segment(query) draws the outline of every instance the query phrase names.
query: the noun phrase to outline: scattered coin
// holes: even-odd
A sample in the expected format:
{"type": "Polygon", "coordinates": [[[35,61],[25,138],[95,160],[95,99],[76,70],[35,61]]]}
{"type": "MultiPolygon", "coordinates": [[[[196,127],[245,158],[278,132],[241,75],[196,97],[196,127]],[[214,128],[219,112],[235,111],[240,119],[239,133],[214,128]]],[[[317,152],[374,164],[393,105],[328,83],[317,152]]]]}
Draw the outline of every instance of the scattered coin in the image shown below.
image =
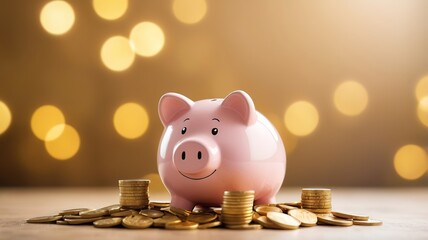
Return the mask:
{"type": "Polygon", "coordinates": [[[130,209],[132,210],[123,210],[119,212],[117,212],[110,214],[110,216],[115,217],[124,217],[132,215],[134,215],[138,214],[138,212],[134,210],[130,209]]]}
{"type": "Polygon", "coordinates": [[[182,221],[177,217],[177,216],[169,214],[165,214],[163,217],[155,219],[154,220],[153,226],[156,227],[160,227],[164,228],[167,223],[177,223],[182,221]]]}
{"type": "Polygon", "coordinates": [[[62,219],[62,216],[60,215],[57,215],[53,216],[47,216],[37,217],[31,218],[26,220],[27,223],[52,223],[57,221],[58,220],[62,219]]]}
{"type": "Polygon", "coordinates": [[[104,218],[100,217],[96,217],[94,218],[89,218],[73,219],[69,219],[65,218],[64,221],[65,221],[69,224],[74,225],[78,225],[82,224],[93,223],[93,222],[104,218]]]}
{"type": "Polygon", "coordinates": [[[121,225],[122,221],[122,218],[118,217],[114,217],[112,218],[108,218],[95,221],[93,223],[94,226],[100,228],[107,228],[116,226],[121,225]]]}
{"type": "Polygon", "coordinates": [[[79,212],[79,216],[83,217],[84,218],[92,218],[101,217],[109,214],[109,211],[106,209],[94,209],[96,210],[91,210],[83,211],[79,212]]]}
{"type": "Polygon", "coordinates": [[[329,215],[322,215],[324,216],[319,215],[318,217],[318,221],[324,223],[331,225],[342,226],[352,226],[353,224],[353,222],[352,221],[339,218],[329,215]]]}
{"type": "Polygon", "coordinates": [[[201,224],[198,225],[198,229],[204,229],[213,228],[221,225],[221,222],[219,221],[216,221],[212,222],[201,224]]]}
{"type": "Polygon", "coordinates": [[[188,216],[187,220],[193,222],[200,223],[198,224],[208,223],[213,221],[217,219],[217,214],[213,213],[192,213],[188,216]]]}
{"type": "Polygon", "coordinates": [[[150,208],[162,208],[169,207],[170,205],[170,203],[165,201],[161,202],[163,201],[159,201],[153,202],[155,201],[149,203],[149,205],[150,208]]]}
{"type": "Polygon", "coordinates": [[[132,215],[125,217],[122,221],[122,225],[127,228],[136,229],[142,229],[150,227],[153,223],[153,219],[148,217],[137,214],[138,215],[132,215]]]}
{"type": "Polygon", "coordinates": [[[289,215],[295,218],[301,222],[301,226],[309,227],[312,226],[316,226],[317,220],[317,215],[304,209],[292,209],[288,211],[288,215],[289,215]]]}
{"type": "Polygon", "coordinates": [[[354,214],[340,212],[332,211],[331,213],[335,216],[340,218],[349,219],[357,220],[366,221],[369,219],[369,216],[366,215],[354,214]]]}
{"type": "Polygon", "coordinates": [[[367,220],[353,220],[353,224],[355,225],[370,226],[377,226],[382,225],[382,221],[373,219],[369,219],[367,220]]]}
{"type": "Polygon", "coordinates": [[[61,225],[69,225],[69,223],[65,221],[61,220],[57,220],[56,223],[56,224],[61,225]]]}
{"type": "Polygon", "coordinates": [[[298,208],[298,207],[282,204],[277,204],[278,209],[279,208],[284,212],[288,212],[290,210],[295,209],[300,209],[300,207],[298,208]]]}
{"type": "Polygon", "coordinates": [[[268,212],[276,212],[283,213],[282,209],[278,207],[274,206],[267,206],[261,205],[259,206],[255,206],[254,209],[258,214],[263,215],[267,215],[268,212]]]}
{"type": "Polygon", "coordinates": [[[289,215],[282,213],[274,212],[270,212],[266,214],[267,218],[283,229],[296,229],[300,226],[301,222],[295,218],[289,215]]]}
{"type": "Polygon", "coordinates": [[[59,213],[59,215],[80,215],[78,214],[82,211],[86,211],[91,209],[85,208],[75,208],[73,209],[61,210],[59,213]]]}
{"type": "Polygon", "coordinates": [[[280,227],[273,222],[266,217],[268,216],[261,216],[253,221],[255,221],[255,222],[260,224],[261,225],[265,228],[272,229],[281,229],[281,227],[280,227]]]}
{"type": "Polygon", "coordinates": [[[163,216],[165,214],[161,211],[152,209],[144,209],[140,211],[139,214],[155,219],[155,218],[159,218],[163,216]]]}
{"type": "Polygon", "coordinates": [[[166,224],[165,227],[166,229],[177,230],[186,230],[197,229],[199,224],[197,223],[192,222],[188,221],[185,221],[183,222],[172,223],[172,222],[166,224]]]}

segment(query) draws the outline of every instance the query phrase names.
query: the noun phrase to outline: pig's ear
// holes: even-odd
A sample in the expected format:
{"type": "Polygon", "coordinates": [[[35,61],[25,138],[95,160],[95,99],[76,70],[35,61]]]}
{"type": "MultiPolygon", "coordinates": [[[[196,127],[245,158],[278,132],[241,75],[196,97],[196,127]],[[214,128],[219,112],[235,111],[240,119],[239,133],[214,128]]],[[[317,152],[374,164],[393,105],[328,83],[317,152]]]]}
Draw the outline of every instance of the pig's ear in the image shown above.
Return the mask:
{"type": "Polygon", "coordinates": [[[180,94],[174,93],[168,93],[163,95],[160,99],[158,106],[158,111],[160,119],[163,125],[166,126],[170,124],[176,118],[182,115],[182,114],[190,109],[194,102],[188,98],[180,94]]]}
{"type": "Polygon", "coordinates": [[[236,112],[245,124],[250,125],[254,123],[256,121],[257,117],[255,107],[253,102],[251,98],[246,92],[239,90],[238,90],[229,94],[224,100],[221,105],[225,108],[230,109],[236,112]]]}

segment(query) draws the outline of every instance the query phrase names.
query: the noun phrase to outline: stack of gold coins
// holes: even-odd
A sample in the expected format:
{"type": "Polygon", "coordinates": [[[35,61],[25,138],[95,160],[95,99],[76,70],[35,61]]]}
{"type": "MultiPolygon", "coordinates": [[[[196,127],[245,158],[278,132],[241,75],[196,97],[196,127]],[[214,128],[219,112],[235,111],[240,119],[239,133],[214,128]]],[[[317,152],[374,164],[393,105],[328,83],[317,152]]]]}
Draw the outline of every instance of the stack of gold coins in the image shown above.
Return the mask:
{"type": "Polygon", "coordinates": [[[330,189],[318,188],[303,188],[302,191],[301,196],[301,200],[302,208],[303,208],[310,211],[314,213],[321,214],[330,213],[332,208],[331,199],[331,191],[330,189]]]}
{"type": "Polygon", "coordinates": [[[223,201],[221,215],[221,222],[227,226],[240,225],[244,225],[248,224],[252,221],[253,209],[254,196],[255,192],[253,191],[224,191],[223,201]]]}
{"type": "Polygon", "coordinates": [[[149,204],[149,188],[150,180],[144,179],[134,179],[130,180],[119,180],[120,200],[120,204],[122,207],[139,209],[143,208],[147,208],[149,204]]]}

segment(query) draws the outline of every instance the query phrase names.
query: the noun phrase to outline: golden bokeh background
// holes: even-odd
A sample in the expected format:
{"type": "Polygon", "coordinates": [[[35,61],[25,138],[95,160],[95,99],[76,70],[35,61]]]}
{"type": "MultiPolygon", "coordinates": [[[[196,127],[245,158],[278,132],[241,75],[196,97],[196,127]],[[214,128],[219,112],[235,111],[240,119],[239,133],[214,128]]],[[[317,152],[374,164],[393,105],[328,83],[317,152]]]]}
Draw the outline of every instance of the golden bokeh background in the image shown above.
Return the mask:
{"type": "Polygon", "coordinates": [[[152,180],[151,191],[165,192],[157,172],[156,153],[163,127],[157,115],[157,101],[166,92],[179,92],[194,100],[223,97],[239,88],[251,94],[258,110],[274,124],[283,138],[287,153],[287,170],[284,186],[428,186],[428,53],[428,2],[423,0],[301,1],[242,1],[175,0],[165,1],[108,0],[77,1],[42,0],[29,2],[9,1],[0,10],[2,36],[0,40],[0,161],[0,186],[114,186],[118,179],[145,177],[152,180]]]}

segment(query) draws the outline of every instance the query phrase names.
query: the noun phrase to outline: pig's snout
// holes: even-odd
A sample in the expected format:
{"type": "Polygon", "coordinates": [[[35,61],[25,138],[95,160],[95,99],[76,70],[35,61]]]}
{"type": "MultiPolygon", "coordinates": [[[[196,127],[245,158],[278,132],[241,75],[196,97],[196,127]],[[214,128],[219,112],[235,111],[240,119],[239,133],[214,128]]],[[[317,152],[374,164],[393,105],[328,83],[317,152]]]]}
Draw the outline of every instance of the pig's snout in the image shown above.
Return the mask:
{"type": "Polygon", "coordinates": [[[203,179],[209,176],[214,173],[220,164],[220,153],[218,145],[210,138],[190,138],[182,141],[177,144],[174,150],[173,158],[174,164],[177,169],[181,174],[190,179],[198,180],[203,179]]]}

